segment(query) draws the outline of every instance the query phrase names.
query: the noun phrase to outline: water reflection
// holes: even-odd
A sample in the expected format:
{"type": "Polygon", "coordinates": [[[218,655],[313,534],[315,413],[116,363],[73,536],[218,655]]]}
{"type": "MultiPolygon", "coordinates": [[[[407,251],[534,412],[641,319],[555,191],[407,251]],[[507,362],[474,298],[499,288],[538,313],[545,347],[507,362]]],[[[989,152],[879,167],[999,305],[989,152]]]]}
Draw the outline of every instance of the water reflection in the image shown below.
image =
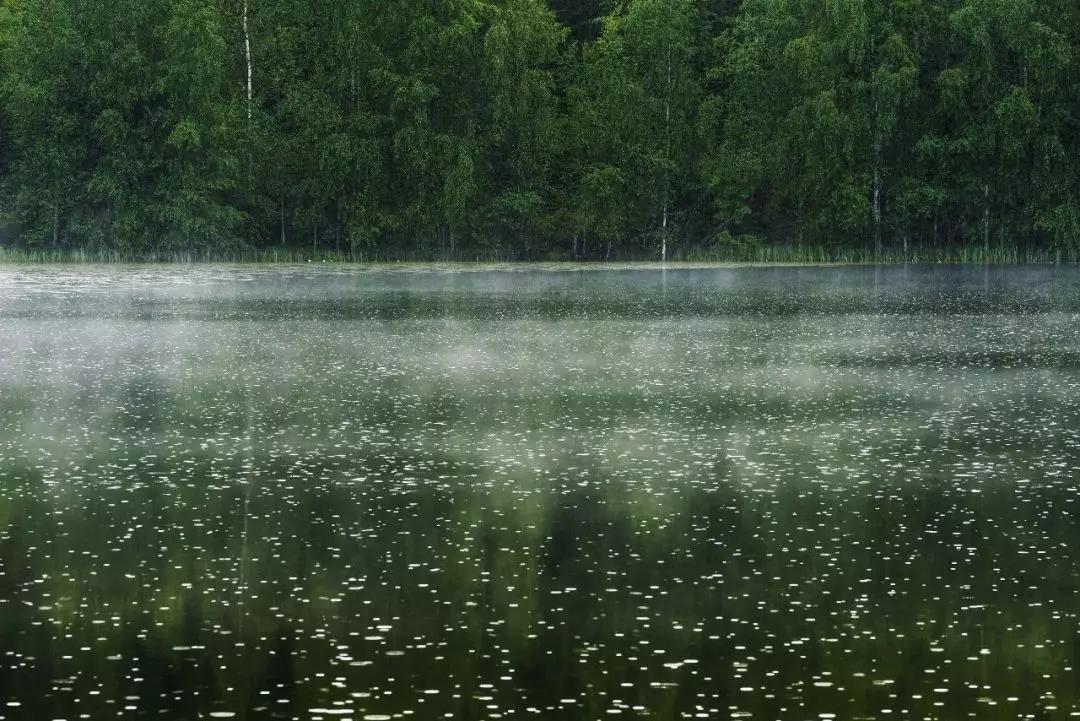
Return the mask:
{"type": "Polygon", "coordinates": [[[1078,714],[1077,524],[1079,287],[1073,270],[970,271],[913,269],[555,273],[367,273],[300,269],[96,270],[88,276],[53,270],[0,270],[0,716],[6,719],[193,718],[279,719],[716,718],[1064,718],[1078,714]]]}

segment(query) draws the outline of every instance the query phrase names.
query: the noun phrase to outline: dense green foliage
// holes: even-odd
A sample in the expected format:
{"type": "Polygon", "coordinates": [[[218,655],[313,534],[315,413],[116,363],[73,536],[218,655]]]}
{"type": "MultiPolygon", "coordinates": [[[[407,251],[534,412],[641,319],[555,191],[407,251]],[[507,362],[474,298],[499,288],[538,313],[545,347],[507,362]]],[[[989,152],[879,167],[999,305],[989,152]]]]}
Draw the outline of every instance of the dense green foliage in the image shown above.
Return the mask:
{"type": "Polygon", "coordinates": [[[0,243],[45,251],[230,253],[277,249],[317,253],[335,250],[366,258],[647,258],[753,254],[781,247],[881,255],[933,250],[1076,253],[1080,245],[1080,8],[1074,0],[476,0],[0,0],[0,243]]]}

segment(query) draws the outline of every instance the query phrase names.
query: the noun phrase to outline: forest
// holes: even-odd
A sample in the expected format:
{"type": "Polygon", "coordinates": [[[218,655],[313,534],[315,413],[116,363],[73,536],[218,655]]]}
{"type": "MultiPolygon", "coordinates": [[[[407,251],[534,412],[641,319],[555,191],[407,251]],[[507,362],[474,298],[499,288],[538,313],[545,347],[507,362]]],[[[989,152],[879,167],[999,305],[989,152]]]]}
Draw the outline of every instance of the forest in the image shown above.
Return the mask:
{"type": "Polygon", "coordinates": [[[0,246],[28,251],[219,256],[245,251],[365,259],[580,260],[807,257],[904,257],[925,253],[1074,257],[1080,246],[1080,4],[1073,0],[325,0],[0,0],[0,246]]]}

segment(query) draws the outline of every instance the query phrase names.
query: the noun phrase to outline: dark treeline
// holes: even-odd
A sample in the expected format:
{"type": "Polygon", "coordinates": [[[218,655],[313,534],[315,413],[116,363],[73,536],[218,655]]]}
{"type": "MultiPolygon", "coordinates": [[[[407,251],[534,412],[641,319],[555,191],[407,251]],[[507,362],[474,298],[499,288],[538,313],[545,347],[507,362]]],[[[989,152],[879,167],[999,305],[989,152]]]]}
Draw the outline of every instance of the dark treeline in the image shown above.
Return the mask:
{"type": "Polygon", "coordinates": [[[764,247],[858,249],[881,255],[915,248],[1034,249],[1072,254],[1080,244],[1080,5],[1074,0],[235,0],[0,0],[0,243],[28,248],[137,254],[279,248],[342,252],[374,258],[672,258],[695,252],[734,256],[764,247]]]}

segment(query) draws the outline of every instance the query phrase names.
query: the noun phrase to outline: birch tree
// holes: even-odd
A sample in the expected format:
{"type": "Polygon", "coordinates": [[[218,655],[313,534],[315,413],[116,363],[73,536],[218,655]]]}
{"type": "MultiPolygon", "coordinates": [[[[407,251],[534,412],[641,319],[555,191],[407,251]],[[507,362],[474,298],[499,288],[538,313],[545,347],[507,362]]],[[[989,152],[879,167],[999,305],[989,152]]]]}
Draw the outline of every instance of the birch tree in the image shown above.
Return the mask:
{"type": "Polygon", "coordinates": [[[598,185],[590,180],[596,168],[607,167],[626,180],[633,210],[626,218],[644,230],[635,235],[655,247],[661,260],[666,260],[673,234],[673,208],[682,205],[695,177],[696,116],[702,101],[701,81],[704,25],[700,5],[696,0],[633,0],[604,19],[602,35],[594,46],[586,50],[584,77],[573,98],[583,140],[590,148],[591,165],[582,177],[583,193],[598,185]]]}
{"type": "Polygon", "coordinates": [[[477,257],[672,258],[695,249],[742,253],[762,244],[861,251],[878,257],[925,248],[990,252],[997,248],[1080,255],[1080,6],[1073,0],[443,0],[115,0],[0,0],[0,235],[23,246],[153,253],[289,246],[300,252],[349,251],[369,257],[477,257]]]}
{"type": "Polygon", "coordinates": [[[706,172],[714,191],[720,227],[734,226],[749,214],[757,215],[792,244],[829,241],[862,233],[881,254],[891,170],[904,151],[895,131],[917,96],[918,58],[905,37],[892,26],[888,9],[866,0],[796,4],[777,0],[750,0],[722,41],[723,62],[711,76],[722,89],[712,118],[715,140],[706,172]]]}
{"type": "Polygon", "coordinates": [[[557,59],[565,34],[546,4],[537,0],[508,0],[491,11],[490,24],[483,37],[484,82],[486,114],[483,120],[486,128],[485,163],[491,170],[484,179],[488,201],[488,215],[496,234],[516,238],[516,251],[524,257],[530,256],[529,239],[540,219],[550,193],[548,185],[558,142],[553,65],[557,59]]]}
{"type": "Polygon", "coordinates": [[[937,79],[943,117],[942,146],[946,162],[954,169],[952,193],[956,201],[954,213],[966,238],[988,249],[991,244],[1008,244],[1048,229],[1059,243],[1076,243],[1075,206],[1067,131],[1071,125],[1067,75],[1076,52],[1059,28],[1063,19],[1077,20],[1075,4],[1026,0],[969,0],[948,16],[949,37],[957,51],[937,79]]]}

